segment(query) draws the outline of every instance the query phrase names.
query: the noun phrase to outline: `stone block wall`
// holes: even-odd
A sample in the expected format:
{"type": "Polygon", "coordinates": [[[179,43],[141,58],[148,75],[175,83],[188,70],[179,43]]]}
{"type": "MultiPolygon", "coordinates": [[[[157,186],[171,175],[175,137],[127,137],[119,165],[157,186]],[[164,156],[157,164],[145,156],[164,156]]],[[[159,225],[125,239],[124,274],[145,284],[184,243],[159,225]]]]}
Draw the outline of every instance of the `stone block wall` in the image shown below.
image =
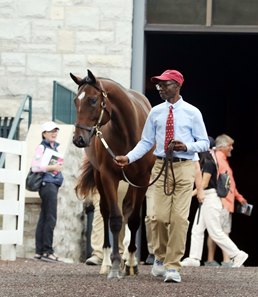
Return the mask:
{"type": "MultiPolygon", "coordinates": [[[[33,112],[32,123],[39,123],[52,118],[52,99],[53,81],[55,80],[75,91],[76,87],[69,75],[70,72],[80,76],[85,76],[88,67],[96,76],[108,77],[117,81],[126,87],[130,86],[131,67],[132,37],[132,22],[133,0],[40,0],[36,1],[30,0],[3,0],[0,4],[0,99],[25,94],[31,95],[33,99],[33,112]]],[[[6,108],[11,110],[14,115],[17,110],[13,108],[12,104],[6,104],[6,108]]]]}

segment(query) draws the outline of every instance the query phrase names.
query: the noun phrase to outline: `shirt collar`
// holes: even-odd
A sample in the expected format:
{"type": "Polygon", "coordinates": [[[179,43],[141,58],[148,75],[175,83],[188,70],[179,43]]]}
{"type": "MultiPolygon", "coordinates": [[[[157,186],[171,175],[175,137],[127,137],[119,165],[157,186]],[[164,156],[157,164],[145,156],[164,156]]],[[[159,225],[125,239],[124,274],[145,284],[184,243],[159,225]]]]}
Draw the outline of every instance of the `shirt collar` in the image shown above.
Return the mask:
{"type": "Polygon", "coordinates": [[[166,102],[167,107],[169,107],[171,104],[173,108],[174,109],[178,107],[183,103],[183,99],[181,95],[180,96],[179,100],[175,103],[173,104],[167,101],[166,102]]]}

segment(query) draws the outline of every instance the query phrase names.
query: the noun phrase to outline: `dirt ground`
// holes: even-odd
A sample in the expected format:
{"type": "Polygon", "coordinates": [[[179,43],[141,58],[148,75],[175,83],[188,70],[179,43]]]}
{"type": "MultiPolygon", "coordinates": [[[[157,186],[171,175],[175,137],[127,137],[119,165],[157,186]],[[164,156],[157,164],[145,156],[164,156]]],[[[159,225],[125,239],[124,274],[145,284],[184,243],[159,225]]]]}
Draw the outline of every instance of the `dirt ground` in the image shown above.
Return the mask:
{"type": "Polygon", "coordinates": [[[202,266],[197,268],[183,268],[181,272],[182,279],[182,283],[178,284],[172,283],[164,283],[162,278],[156,278],[150,275],[151,266],[143,265],[139,265],[139,276],[125,277],[119,280],[117,279],[107,280],[106,276],[98,275],[99,266],[88,266],[82,263],[78,264],[56,263],[47,263],[39,260],[27,259],[18,259],[15,261],[0,261],[0,297],[22,297],[26,296],[33,297],[75,297],[79,296],[102,297],[168,297],[166,296],[175,297],[203,297],[207,296],[226,297],[254,297],[258,296],[258,267],[224,268],[215,268],[202,266]]]}

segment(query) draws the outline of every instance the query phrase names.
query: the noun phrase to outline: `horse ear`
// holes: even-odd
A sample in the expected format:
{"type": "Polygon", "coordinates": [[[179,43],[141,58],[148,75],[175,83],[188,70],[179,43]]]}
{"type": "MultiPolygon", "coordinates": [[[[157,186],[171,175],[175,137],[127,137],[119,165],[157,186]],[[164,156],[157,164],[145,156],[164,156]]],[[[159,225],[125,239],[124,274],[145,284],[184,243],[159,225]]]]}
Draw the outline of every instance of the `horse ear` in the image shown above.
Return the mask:
{"type": "Polygon", "coordinates": [[[76,76],[71,73],[70,72],[70,76],[74,82],[78,85],[80,85],[82,80],[82,79],[76,76]]]}
{"type": "Polygon", "coordinates": [[[92,84],[96,84],[96,79],[92,72],[88,69],[87,72],[88,70],[88,77],[90,80],[92,84]]]}

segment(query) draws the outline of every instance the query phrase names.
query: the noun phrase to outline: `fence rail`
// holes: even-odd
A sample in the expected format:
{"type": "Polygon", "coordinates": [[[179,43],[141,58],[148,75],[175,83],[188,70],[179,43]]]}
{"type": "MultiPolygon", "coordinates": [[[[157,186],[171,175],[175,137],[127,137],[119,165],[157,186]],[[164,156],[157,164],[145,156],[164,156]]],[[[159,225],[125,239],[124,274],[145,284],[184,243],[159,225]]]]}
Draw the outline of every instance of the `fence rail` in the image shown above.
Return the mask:
{"type": "Polygon", "coordinates": [[[22,141],[12,140],[4,138],[0,138],[0,152],[5,153],[5,168],[0,168],[0,183],[4,186],[1,190],[0,205],[0,215],[2,218],[2,228],[0,231],[1,259],[4,260],[16,260],[16,244],[22,245],[23,241],[24,214],[25,202],[25,188],[26,166],[26,159],[27,151],[26,142],[22,141]]]}

